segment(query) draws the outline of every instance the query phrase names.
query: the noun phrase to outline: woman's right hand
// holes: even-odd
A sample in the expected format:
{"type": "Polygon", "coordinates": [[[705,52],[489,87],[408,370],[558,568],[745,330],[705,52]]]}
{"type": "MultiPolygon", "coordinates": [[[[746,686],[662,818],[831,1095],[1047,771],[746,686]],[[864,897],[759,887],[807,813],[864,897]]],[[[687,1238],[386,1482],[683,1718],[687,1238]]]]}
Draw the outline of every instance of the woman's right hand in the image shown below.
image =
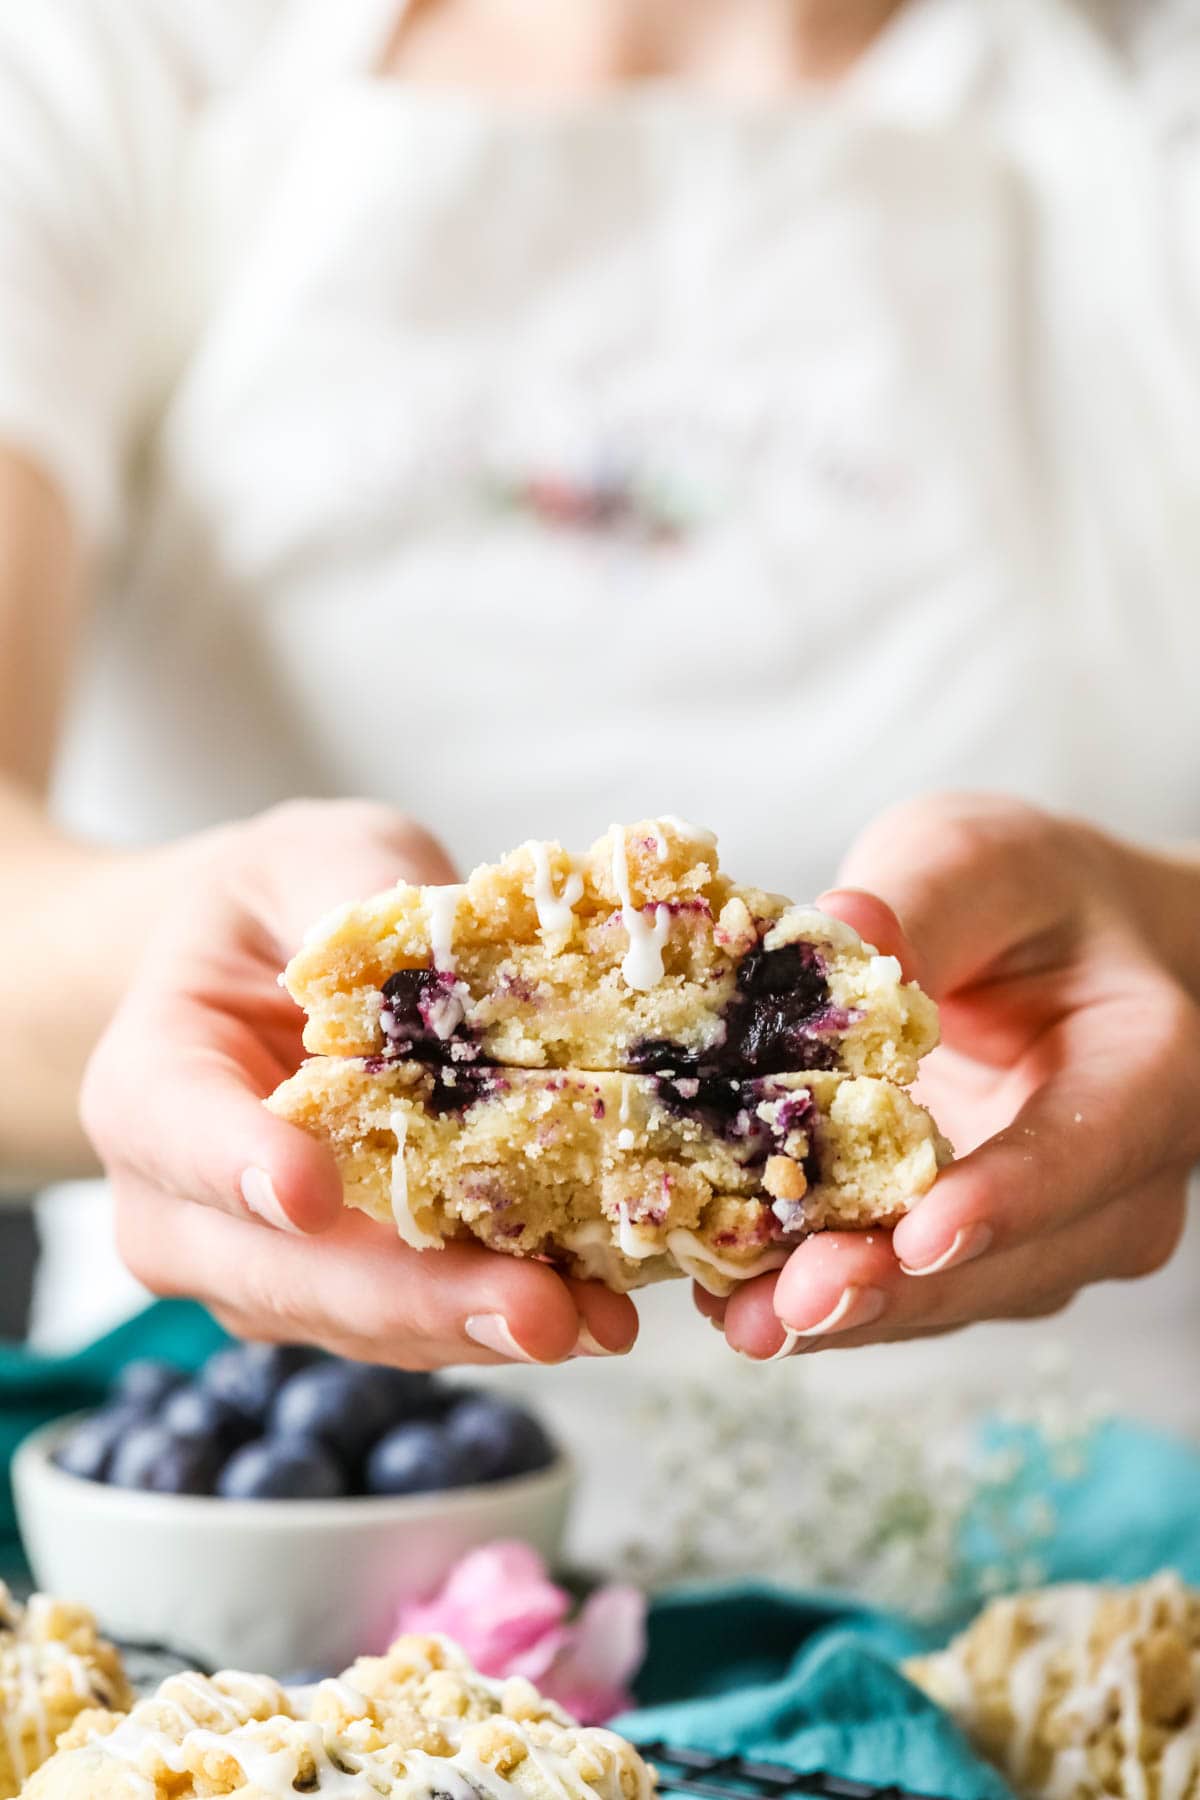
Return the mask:
{"type": "Polygon", "coordinates": [[[308,926],[337,903],[366,896],[401,879],[435,884],[455,879],[447,854],[427,831],[390,809],[361,802],[296,802],[194,841],[187,892],[146,945],[133,980],[89,1063],[82,1099],[83,1122],[113,1182],[120,1252],[135,1275],[156,1293],[199,1297],[234,1332],[248,1338],[318,1343],[345,1355],[412,1368],[510,1361],[553,1363],[575,1354],[618,1354],[633,1345],[638,1321],[631,1301],[592,1283],[568,1281],[545,1265],[502,1256],[471,1242],[416,1253],[386,1227],[342,1205],[340,1178],[329,1148],[266,1111],[261,1102],[302,1060],[301,1016],[277,978],[308,926]]]}

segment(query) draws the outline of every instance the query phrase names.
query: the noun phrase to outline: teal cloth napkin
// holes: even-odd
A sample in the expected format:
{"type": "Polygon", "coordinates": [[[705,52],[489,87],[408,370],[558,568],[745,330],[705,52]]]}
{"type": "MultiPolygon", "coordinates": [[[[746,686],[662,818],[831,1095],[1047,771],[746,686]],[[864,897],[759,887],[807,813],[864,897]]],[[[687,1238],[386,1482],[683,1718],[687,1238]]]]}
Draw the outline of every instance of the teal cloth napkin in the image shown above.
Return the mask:
{"type": "Polygon", "coordinates": [[[187,1300],[164,1300],[154,1304],[77,1353],[63,1357],[40,1356],[17,1344],[0,1344],[0,1579],[20,1571],[20,1555],[9,1473],[12,1456],[24,1436],[57,1418],[95,1405],[103,1399],[114,1376],[126,1363],[141,1357],[161,1357],[191,1370],[199,1367],[209,1355],[229,1341],[228,1336],[204,1309],[187,1300]]]}
{"type": "MultiPolygon", "coordinates": [[[[668,1596],[650,1610],[648,1656],[636,1686],[640,1708],[616,1724],[636,1739],[778,1762],[804,1773],[822,1770],[847,1778],[955,1800],[998,1800],[1009,1792],[997,1773],[975,1755],[955,1726],[898,1673],[899,1660],[943,1641],[973,1612],[975,1603],[962,1598],[935,1624],[919,1628],[840,1599],[751,1586],[668,1596]]],[[[1098,1428],[1088,1447],[1083,1472],[1065,1476],[1032,1450],[1028,1476],[1052,1523],[1038,1551],[1037,1580],[1140,1580],[1167,1566],[1200,1585],[1200,1447],[1116,1420],[1098,1428]]],[[[964,1543],[966,1568],[984,1569],[995,1560],[996,1546],[990,1521],[968,1520],[964,1543]]],[[[993,1446],[1019,1442],[1024,1434],[995,1427],[988,1435],[993,1446]]],[[[813,1529],[838,1529],[834,1518],[813,1529]]]]}
{"type": "Polygon", "coordinates": [[[837,1601],[751,1588],[666,1597],[651,1610],[649,1657],[638,1686],[643,1708],[616,1721],[616,1728],[643,1743],[654,1741],[780,1763],[806,1774],[820,1770],[873,1784],[902,1786],[911,1793],[955,1800],[1012,1800],[1001,1777],[975,1755],[955,1725],[898,1672],[898,1659],[923,1647],[923,1635],[899,1623],[837,1601]]]}

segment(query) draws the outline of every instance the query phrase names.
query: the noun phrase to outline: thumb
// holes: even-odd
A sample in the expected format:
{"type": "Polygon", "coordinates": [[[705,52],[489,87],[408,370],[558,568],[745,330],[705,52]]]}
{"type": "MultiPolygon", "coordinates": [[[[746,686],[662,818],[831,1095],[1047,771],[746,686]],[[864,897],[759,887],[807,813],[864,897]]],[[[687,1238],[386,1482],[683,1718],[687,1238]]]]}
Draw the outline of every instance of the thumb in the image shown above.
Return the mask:
{"type": "Polygon", "coordinates": [[[895,919],[905,949],[895,948],[905,968],[937,1000],[994,973],[1012,951],[1060,925],[1065,914],[1061,860],[1052,853],[1052,819],[1030,807],[989,796],[941,796],[909,802],[884,814],[861,833],[842,863],[839,883],[827,903],[859,931],[886,931],[888,914],[895,919]],[[868,890],[861,898],[840,902],[845,890],[868,890]]]}
{"type": "Polygon", "coordinates": [[[393,808],[366,801],[302,802],[288,803],[250,823],[243,851],[245,875],[252,889],[251,908],[269,921],[278,942],[290,952],[317,920],[342,905],[366,899],[403,881],[418,885],[443,885],[459,878],[454,863],[438,839],[415,820],[393,808]]]}

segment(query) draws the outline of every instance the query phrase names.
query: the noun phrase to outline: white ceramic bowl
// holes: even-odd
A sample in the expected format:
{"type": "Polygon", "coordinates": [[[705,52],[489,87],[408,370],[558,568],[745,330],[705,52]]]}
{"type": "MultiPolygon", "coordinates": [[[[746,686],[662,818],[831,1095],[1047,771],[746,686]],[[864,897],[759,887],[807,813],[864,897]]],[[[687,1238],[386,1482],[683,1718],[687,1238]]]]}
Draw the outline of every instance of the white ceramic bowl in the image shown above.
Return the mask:
{"type": "Polygon", "coordinates": [[[54,1465],[53,1453],[76,1420],[61,1420],[26,1439],[14,1458],[13,1479],[21,1535],[38,1588],[90,1608],[108,1632],[131,1643],[164,1646],[213,1668],[236,1666],[277,1675],[345,1667],[358,1654],[383,1648],[399,1603],[429,1595],[464,1551],[496,1539],[519,1538],[531,1544],[553,1563],[561,1547],[572,1482],[571,1466],[564,1456],[538,1474],[438,1494],[311,1501],[242,1501],[133,1492],[77,1478],[54,1465]]]}

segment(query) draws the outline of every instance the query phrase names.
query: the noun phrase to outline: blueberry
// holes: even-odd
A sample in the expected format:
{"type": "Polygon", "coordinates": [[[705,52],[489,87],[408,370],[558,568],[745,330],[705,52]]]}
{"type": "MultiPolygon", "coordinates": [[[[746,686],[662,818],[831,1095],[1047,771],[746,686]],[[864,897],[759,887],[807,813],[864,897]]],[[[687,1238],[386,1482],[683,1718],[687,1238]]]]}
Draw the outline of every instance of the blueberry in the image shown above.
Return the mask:
{"type": "Polygon", "coordinates": [[[245,1440],[253,1428],[245,1415],[227,1401],[196,1382],[180,1389],[169,1397],[158,1416],[164,1427],[180,1438],[208,1440],[228,1451],[245,1440]]]}
{"type": "Polygon", "coordinates": [[[248,1343],[233,1346],[212,1358],[202,1372],[200,1379],[202,1386],[256,1423],[263,1421],[277,1392],[292,1375],[324,1358],[321,1352],[304,1346],[248,1343]]]}
{"type": "Polygon", "coordinates": [[[61,1445],[54,1456],[55,1463],[67,1472],[83,1479],[102,1481],[106,1479],[115,1448],[124,1433],[134,1424],[144,1422],[145,1416],[137,1405],[111,1405],[81,1421],[61,1445]]]}
{"type": "Polygon", "coordinates": [[[737,993],[727,1012],[727,1033],[722,1060],[732,1056],[747,1070],[757,1074],[832,1066],[835,1050],[818,1035],[823,1027],[838,1023],[830,1011],[830,995],[823,962],[811,945],[797,942],[767,953],[760,945],[743,959],[737,972],[737,993]]]}
{"type": "Polygon", "coordinates": [[[479,1054],[477,1039],[466,1025],[460,987],[454,975],[428,968],[399,970],[388,979],[382,990],[381,1027],[389,1054],[434,1064],[472,1060],[479,1054]]]}
{"type": "Polygon", "coordinates": [[[267,1438],[248,1444],[234,1454],[221,1472],[217,1485],[219,1494],[228,1499],[329,1499],[345,1494],[347,1490],[345,1475],[332,1452],[316,1440],[267,1438]]]}
{"type": "Polygon", "coordinates": [[[367,1460],[366,1481],[368,1492],[375,1494],[401,1495],[443,1490],[467,1485],[477,1479],[469,1452],[453,1442],[443,1426],[427,1421],[413,1421],[395,1427],[374,1446],[367,1460]]]}
{"type": "Polygon", "coordinates": [[[343,1361],[328,1361],[306,1368],[291,1377],[279,1391],[268,1413],[269,1435],[284,1437],[315,1437],[330,1447],[348,1464],[356,1463],[376,1439],[395,1421],[396,1391],[393,1384],[378,1379],[384,1370],[343,1361]]]}
{"type": "Polygon", "coordinates": [[[806,943],[791,943],[769,952],[757,944],[738,964],[735,992],[721,1014],[723,1029],[719,1042],[699,1052],[667,1039],[642,1039],[630,1048],[631,1067],[645,1072],[737,1078],[789,1071],[831,1069],[836,1061],[836,1046],[828,1040],[828,1033],[844,1030],[849,1018],[832,1006],[825,966],[818,950],[806,943]]]}
{"type": "Polygon", "coordinates": [[[452,1390],[447,1389],[430,1373],[400,1370],[389,1365],[359,1365],[364,1377],[364,1391],[370,1390],[381,1411],[386,1411],[388,1426],[419,1418],[435,1418],[444,1414],[452,1403],[452,1390]]]}
{"type": "Polygon", "coordinates": [[[447,1439],[469,1459],[476,1481],[486,1481],[529,1473],[547,1466],[555,1459],[555,1447],[539,1421],[522,1408],[498,1396],[480,1393],[461,1400],[450,1413],[444,1427],[447,1439]]]}
{"type": "Polygon", "coordinates": [[[112,1398],[119,1402],[128,1402],[139,1407],[147,1414],[154,1412],[167,1397],[185,1384],[188,1378],[184,1371],[169,1363],[158,1359],[143,1358],[130,1363],[119,1373],[112,1387],[112,1398]]]}
{"type": "Polygon", "coordinates": [[[178,1494],[212,1494],[223,1459],[223,1450],[211,1439],[195,1437],[181,1438],[156,1421],[136,1423],[121,1437],[114,1451],[109,1469],[109,1480],[115,1486],[136,1490],[178,1494]]]}

